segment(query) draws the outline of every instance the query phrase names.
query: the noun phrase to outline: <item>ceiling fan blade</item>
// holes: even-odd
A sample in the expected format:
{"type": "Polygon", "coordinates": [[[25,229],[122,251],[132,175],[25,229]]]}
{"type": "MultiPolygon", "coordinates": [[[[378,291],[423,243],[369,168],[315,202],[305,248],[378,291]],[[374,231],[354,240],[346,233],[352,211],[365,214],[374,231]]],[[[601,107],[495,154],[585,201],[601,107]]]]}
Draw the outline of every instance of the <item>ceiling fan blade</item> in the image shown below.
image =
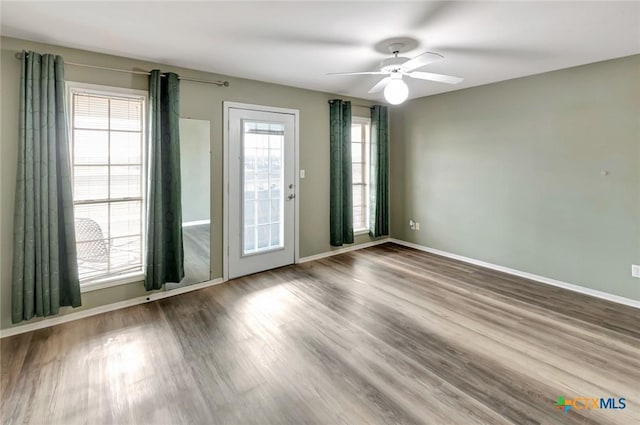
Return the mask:
{"type": "Polygon", "coordinates": [[[368,93],[376,93],[382,91],[390,81],[392,77],[386,77],[381,80],[368,91],[368,93]]]}
{"type": "Polygon", "coordinates": [[[376,72],[348,72],[330,73],[325,74],[327,75],[383,75],[387,74],[387,73],[379,71],[374,71],[376,72]]]}
{"type": "Polygon", "coordinates": [[[406,71],[411,71],[431,63],[435,62],[444,58],[442,55],[435,53],[430,52],[426,52],[417,56],[402,64],[402,68],[406,71]]]}
{"type": "Polygon", "coordinates": [[[435,81],[450,84],[456,84],[462,82],[465,78],[460,77],[441,74],[425,72],[415,71],[417,72],[412,72],[405,74],[412,78],[422,79],[427,80],[435,81]]]}

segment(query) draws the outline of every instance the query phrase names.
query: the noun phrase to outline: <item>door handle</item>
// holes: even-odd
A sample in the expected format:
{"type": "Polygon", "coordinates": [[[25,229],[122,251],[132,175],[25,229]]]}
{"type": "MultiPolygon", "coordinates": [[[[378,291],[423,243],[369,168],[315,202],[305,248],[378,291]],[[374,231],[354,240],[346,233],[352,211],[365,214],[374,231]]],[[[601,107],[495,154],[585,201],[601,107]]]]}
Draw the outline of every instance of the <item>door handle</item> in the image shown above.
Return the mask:
{"type": "Polygon", "coordinates": [[[295,198],[295,194],[290,194],[289,196],[288,194],[288,199],[291,200],[295,198]]]}

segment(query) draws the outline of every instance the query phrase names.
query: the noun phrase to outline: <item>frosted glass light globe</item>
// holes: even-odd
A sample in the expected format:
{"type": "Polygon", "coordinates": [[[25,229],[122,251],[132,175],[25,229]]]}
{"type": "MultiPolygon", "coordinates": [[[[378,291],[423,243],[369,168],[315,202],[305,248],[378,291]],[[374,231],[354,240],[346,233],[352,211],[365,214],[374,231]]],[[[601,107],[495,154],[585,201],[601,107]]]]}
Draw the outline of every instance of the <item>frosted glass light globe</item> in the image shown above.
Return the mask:
{"type": "Polygon", "coordinates": [[[409,92],[406,83],[400,79],[394,79],[385,87],[384,92],[384,96],[387,101],[392,105],[396,105],[400,104],[405,101],[408,97],[409,92]]]}

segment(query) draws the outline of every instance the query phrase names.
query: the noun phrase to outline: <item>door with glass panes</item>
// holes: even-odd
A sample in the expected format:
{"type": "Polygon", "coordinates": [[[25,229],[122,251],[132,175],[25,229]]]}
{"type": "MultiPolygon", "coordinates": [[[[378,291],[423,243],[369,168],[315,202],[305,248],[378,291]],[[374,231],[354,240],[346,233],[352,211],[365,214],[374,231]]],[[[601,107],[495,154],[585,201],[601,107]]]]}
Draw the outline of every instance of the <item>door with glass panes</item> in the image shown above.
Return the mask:
{"type": "Polygon", "coordinates": [[[293,114],[234,108],[229,108],[228,117],[228,184],[228,222],[229,226],[228,245],[228,278],[233,278],[294,263],[295,175],[295,118],[293,114]]]}

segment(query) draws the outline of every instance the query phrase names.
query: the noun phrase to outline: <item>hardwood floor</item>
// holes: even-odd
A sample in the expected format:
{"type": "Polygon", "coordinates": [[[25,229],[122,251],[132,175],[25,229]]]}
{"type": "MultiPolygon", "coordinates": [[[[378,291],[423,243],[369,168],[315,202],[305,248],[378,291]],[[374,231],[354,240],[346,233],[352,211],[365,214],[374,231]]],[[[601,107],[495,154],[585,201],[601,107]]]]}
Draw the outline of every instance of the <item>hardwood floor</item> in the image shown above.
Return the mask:
{"type": "Polygon", "coordinates": [[[392,244],[384,245],[237,279],[226,284],[1,340],[2,424],[530,424],[640,424],[640,310],[611,303],[392,244]],[[559,410],[553,405],[558,397],[626,397],[625,410],[559,410]]]}

